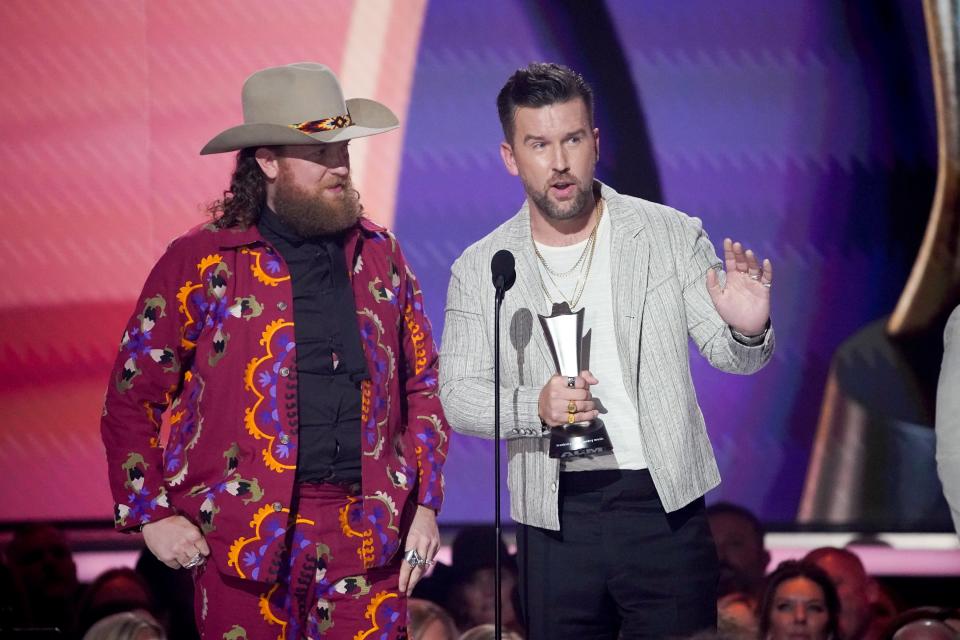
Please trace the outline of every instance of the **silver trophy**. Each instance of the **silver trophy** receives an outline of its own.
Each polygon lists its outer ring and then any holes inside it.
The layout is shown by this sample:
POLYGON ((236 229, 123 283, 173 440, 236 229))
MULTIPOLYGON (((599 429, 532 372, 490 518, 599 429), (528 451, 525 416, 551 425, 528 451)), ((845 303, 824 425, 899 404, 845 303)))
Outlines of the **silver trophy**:
MULTIPOLYGON (((572 313, 568 304, 565 302, 553 305, 552 314, 548 317, 538 315, 559 374, 569 379, 576 378, 582 369, 581 360, 583 337, 583 324, 584 308, 572 313)), ((603 422, 597 419, 592 421, 578 422, 552 427, 550 434, 549 457, 561 459, 605 453, 614 450, 603 422)))

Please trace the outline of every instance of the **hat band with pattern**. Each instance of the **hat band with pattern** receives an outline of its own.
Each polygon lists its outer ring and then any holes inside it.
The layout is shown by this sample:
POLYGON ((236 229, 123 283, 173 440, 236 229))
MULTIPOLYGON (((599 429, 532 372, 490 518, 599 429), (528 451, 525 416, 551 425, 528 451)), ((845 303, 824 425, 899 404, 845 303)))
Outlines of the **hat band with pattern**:
POLYGON ((321 131, 328 131, 337 129, 346 128, 354 123, 349 113, 345 115, 341 115, 289 125, 290 127, 306 133, 313 133, 321 131))

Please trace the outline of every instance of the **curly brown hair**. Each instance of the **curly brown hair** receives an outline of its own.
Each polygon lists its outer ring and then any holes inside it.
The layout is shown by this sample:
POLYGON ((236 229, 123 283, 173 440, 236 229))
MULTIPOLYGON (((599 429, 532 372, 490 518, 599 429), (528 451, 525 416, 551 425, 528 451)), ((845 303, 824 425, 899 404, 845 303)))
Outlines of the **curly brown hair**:
POLYGON ((223 192, 223 197, 209 205, 207 209, 213 218, 214 225, 222 229, 239 227, 245 229, 258 221, 261 209, 266 201, 266 178, 255 158, 255 153, 258 147, 251 147, 240 150, 236 157, 236 165, 231 178, 229 188, 223 192))

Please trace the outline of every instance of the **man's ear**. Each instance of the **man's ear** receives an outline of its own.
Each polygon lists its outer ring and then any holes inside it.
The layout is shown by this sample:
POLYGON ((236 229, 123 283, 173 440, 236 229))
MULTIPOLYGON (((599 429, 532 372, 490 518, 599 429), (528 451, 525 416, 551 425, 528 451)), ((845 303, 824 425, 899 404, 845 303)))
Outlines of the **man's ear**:
POLYGON ((517 177, 519 174, 513 150, 511 145, 505 141, 500 143, 500 154, 505 167, 510 174, 517 177))
POLYGON ((260 147, 256 149, 254 156, 257 162, 267 179, 272 181, 278 176, 279 170, 279 158, 273 149, 266 147, 260 147))

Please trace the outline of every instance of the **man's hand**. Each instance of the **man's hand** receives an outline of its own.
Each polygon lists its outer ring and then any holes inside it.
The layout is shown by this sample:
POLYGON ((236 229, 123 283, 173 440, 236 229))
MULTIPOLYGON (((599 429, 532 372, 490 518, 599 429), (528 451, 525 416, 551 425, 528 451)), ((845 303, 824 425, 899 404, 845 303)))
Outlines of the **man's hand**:
POLYGON ((142 528, 142 533, 146 544, 150 551, 162 562, 173 569, 188 568, 201 564, 211 552, 199 529, 183 516, 174 515, 146 524, 142 528))
MULTIPOLYGON (((436 512, 432 509, 422 505, 418 505, 403 547, 404 556, 411 550, 416 550, 420 558, 432 564, 434 558, 440 546, 440 538, 436 520, 436 512)), ((424 574, 427 564, 420 564, 413 568, 404 557, 401 564, 399 579, 399 590, 410 596, 416 584, 424 574)))
POLYGON ((762 262, 762 268, 755 255, 750 249, 745 250, 740 243, 727 238, 723 241, 726 276, 725 286, 721 288, 717 274, 714 269, 708 269, 706 276, 706 282, 709 294, 720 316, 731 328, 746 336, 756 336, 763 332, 769 319, 770 311, 770 289, 772 282, 772 263, 766 259, 762 262))
POLYGON ((569 384, 571 379, 558 375, 552 376, 540 392, 538 406, 539 416, 547 425, 554 426, 578 422, 585 422, 595 419, 599 414, 592 396, 588 387, 599 382, 588 370, 583 370, 581 375, 573 379, 573 386, 569 384), (568 417, 573 414, 573 421, 568 417))

